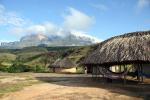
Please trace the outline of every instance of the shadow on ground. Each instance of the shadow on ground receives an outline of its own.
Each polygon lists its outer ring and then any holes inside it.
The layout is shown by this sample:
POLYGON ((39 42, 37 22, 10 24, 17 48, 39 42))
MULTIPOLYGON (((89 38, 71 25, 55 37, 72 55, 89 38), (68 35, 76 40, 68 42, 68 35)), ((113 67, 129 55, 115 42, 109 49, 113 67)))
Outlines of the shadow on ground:
POLYGON ((123 80, 113 80, 112 82, 108 82, 108 80, 100 78, 94 79, 91 77, 78 77, 80 76, 72 77, 60 76, 60 77, 42 76, 43 77, 38 76, 38 77, 35 78, 41 81, 53 84, 65 86, 76 87, 94 87, 99 88, 106 89, 111 92, 113 93, 117 93, 129 96, 138 97, 143 98, 145 100, 149 100, 150 96, 150 84, 139 84, 135 81, 129 81, 128 79, 125 85, 123 84, 123 80))

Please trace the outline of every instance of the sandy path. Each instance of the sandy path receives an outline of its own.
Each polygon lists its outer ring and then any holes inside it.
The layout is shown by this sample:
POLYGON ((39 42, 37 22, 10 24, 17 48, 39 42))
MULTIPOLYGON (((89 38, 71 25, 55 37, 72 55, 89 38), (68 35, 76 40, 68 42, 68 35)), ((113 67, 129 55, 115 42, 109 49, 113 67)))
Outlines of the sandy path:
MULTIPOLYGON (((94 81, 90 76, 86 75, 76 75, 56 74, 45 74, 47 73, 42 74, 38 73, 39 74, 28 74, 28 75, 36 80, 38 80, 42 81, 42 83, 31 85, 33 86, 24 87, 24 89, 20 91, 10 93, 3 96, 3 98, 0 98, 0 100, 143 100, 143 94, 150 93, 149 90, 150 89, 149 85, 144 85, 147 87, 143 88, 142 89, 142 85, 125 85, 125 86, 121 84, 116 85, 115 83, 113 84, 111 83, 109 84, 102 81, 94 81)), ((19 74, 18 77, 26 77, 22 75, 24 74, 19 74)))
POLYGON ((16 92, 10 94, 6 96, 2 99, 0 100, 140 100, 139 98, 127 96, 126 95, 122 95, 115 93, 113 93, 107 90, 99 88, 87 87, 79 87, 63 86, 54 84, 46 83, 41 83, 43 84, 32 85, 34 86, 27 87, 23 90, 16 92))

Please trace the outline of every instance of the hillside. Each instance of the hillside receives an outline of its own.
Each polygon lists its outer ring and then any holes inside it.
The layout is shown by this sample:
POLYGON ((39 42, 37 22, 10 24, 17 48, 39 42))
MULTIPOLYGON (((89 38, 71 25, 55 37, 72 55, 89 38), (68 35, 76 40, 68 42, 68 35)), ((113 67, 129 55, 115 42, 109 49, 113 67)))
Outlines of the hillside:
POLYGON ((0 53, 0 65, 6 65, 4 66, 11 65, 12 62, 16 60, 16 55, 11 53, 0 53))
POLYGON ((34 67, 39 66, 42 68, 46 68, 53 63, 58 59, 68 58, 72 60, 75 64, 79 65, 82 60, 83 59, 92 51, 97 47, 97 45, 93 45, 91 46, 82 46, 62 47, 64 46, 58 47, 34 47, 28 47, 21 49, 0 49, 0 70, 4 67, 6 66, 8 68, 14 64, 20 64, 22 64, 18 66, 22 66, 27 65, 24 67, 28 66, 33 69, 34 67))
POLYGON ((69 58, 74 62, 77 64, 80 64, 83 59, 91 52, 97 48, 97 45, 90 45, 92 46, 88 46, 80 47, 68 50, 64 53, 65 56, 63 57, 68 57, 69 58))

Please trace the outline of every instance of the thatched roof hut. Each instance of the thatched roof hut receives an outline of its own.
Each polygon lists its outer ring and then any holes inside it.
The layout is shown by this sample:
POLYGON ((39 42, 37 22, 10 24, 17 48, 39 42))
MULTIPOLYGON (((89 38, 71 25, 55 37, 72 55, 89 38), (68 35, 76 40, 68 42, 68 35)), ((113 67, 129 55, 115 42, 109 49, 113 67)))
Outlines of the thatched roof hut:
POLYGON ((49 67, 62 68, 71 68, 76 66, 74 62, 72 62, 69 58, 65 58, 63 59, 58 59, 49 67))
POLYGON ((84 65, 112 65, 129 64, 150 63, 150 31, 144 31, 140 32, 135 32, 129 33, 122 35, 113 37, 100 43, 98 48, 92 53, 86 57, 86 58, 83 62, 84 65))

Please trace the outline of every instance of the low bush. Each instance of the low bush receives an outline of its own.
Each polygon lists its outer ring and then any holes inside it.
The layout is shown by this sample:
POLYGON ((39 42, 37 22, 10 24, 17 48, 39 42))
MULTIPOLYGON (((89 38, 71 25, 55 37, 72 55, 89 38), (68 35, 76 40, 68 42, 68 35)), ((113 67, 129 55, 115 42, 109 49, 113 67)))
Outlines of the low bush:
POLYGON ((8 72, 13 73, 27 72, 31 71, 31 68, 30 70, 29 66, 21 64, 14 64, 8 68, 8 72))
POLYGON ((15 73, 28 72, 42 73, 44 73, 49 72, 48 68, 46 68, 42 66, 36 65, 38 66, 31 66, 25 65, 21 63, 16 63, 12 64, 12 65, 8 67, 9 66, 0 65, 0 71, 4 72, 15 73))
POLYGON ((9 67, 2 65, 0 65, 0 71, 4 72, 8 72, 8 69, 9 67))
POLYGON ((37 65, 35 68, 35 71, 33 72, 42 73, 48 72, 47 68, 46 68, 42 66, 37 65))

